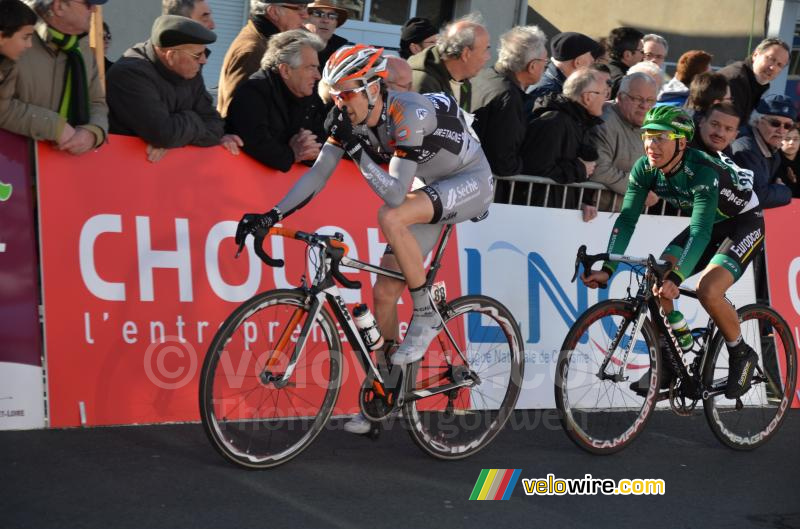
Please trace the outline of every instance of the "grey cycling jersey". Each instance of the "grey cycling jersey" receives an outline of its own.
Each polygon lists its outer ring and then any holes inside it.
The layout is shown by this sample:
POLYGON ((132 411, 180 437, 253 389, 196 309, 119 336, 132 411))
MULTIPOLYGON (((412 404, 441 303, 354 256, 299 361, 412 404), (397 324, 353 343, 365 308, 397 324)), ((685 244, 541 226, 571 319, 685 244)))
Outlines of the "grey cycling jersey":
MULTIPOLYGON (((357 126, 353 129, 367 145, 358 161, 358 165, 368 184, 389 206, 396 207, 403 203, 415 176, 426 184, 424 190, 434 203, 434 217, 431 223, 448 222, 452 223, 480 215, 485 212, 492 200, 493 188, 491 171, 478 141, 471 130, 466 117, 452 97, 442 93, 426 94, 422 95, 408 92, 390 92, 385 96, 382 114, 376 127, 357 126), (388 158, 389 164, 388 172, 379 166, 388 158), (430 187, 437 181, 442 181, 438 186, 430 187)), ((329 140, 323 147, 312 168, 307 171, 277 206, 284 217, 304 205, 322 190, 344 153, 342 148, 329 140)))

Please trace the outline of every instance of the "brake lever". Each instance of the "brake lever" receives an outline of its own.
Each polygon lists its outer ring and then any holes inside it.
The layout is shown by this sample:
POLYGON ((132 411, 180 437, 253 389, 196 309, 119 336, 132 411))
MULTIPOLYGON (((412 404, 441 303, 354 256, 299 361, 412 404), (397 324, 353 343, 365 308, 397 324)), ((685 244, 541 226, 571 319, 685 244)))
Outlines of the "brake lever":
POLYGON ((238 259, 241 253, 245 246, 245 240, 238 245, 238 248, 235 254, 235 259, 238 259))
POLYGON ((582 263, 585 257, 586 253, 586 245, 581 245, 578 250, 578 252, 576 256, 574 274, 570 282, 575 282, 578 276, 580 264, 582 263))

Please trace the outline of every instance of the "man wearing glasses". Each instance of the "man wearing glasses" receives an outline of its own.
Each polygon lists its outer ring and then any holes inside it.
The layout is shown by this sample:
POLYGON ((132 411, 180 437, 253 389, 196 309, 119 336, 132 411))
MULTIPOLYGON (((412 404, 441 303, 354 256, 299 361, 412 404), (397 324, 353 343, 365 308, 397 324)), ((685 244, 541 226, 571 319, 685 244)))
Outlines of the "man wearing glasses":
MULTIPOLYGON (((615 100, 604 104, 602 119, 604 123, 591 129, 589 133, 598 155, 597 163, 590 180, 604 184, 610 190, 600 193, 598 207, 599 211, 619 211, 622 204, 622 198, 627 190, 630 171, 642 154, 641 128, 646 114, 656 103, 657 83, 647 74, 638 72, 623 76, 618 94, 615 100)), ((659 198, 651 191, 645 202, 646 207, 654 205, 659 198)))
MULTIPOLYGON (((729 371, 725 393, 727 399, 736 399, 747 393, 759 357, 750 345, 743 341, 736 311, 725 298, 725 292, 739 279, 755 256, 763 251, 764 231, 763 215, 758 198, 752 188, 752 176, 749 172, 737 171, 720 159, 686 146, 693 139, 695 131, 692 119, 682 108, 661 105, 647 112, 642 128, 645 156, 639 159, 632 170, 622 209, 608 241, 608 253, 623 254, 633 233, 647 195, 651 190, 690 216, 690 225, 671 241, 660 257, 673 265, 657 292, 666 315, 673 311, 673 301, 679 294, 678 287, 686 278, 702 271, 697 290, 699 301, 717 325, 726 341, 729 357, 729 371)), ((592 271, 581 278, 590 289, 606 285, 617 264, 606 262, 600 271, 592 271)), ((677 366, 671 365, 672 359, 662 347, 662 378, 658 381, 661 389, 666 389, 677 366)), ((630 388, 639 395, 647 395, 650 379, 649 371, 630 388)))
POLYGON ((129 49, 110 71, 107 80, 111 133, 139 136, 147 143, 146 153, 149 161, 156 162, 166 154, 168 149, 192 145, 204 147, 221 144, 235 155, 242 143, 236 136, 224 136, 224 122, 214 108, 199 71, 206 62, 206 45, 216 41, 216 35, 198 22, 182 16, 163 15, 155 20, 149 41, 136 45, 129 49))
POLYGON ((59 150, 79 155, 100 147, 105 140, 108 128, 108 113, 102 83, 97 73, 98 67, 87 36, 91 23, 91 17, 96 5, 104 4, 107 0, 26 0, 38 16, 30 50, 21 56, 17 64, 18 76, 12 100, 13 110, 2 127, 13 132, 40 140, 52 141, 59 150))
POLYGON ((750 126, 745 128, 744 132, 732 145, 733 159, 740 166, 754 172, 754 188, 764 209, 787 205, 792 199, 791 189, 776 179, 781 163, 778 151, 787 132, 793 128, 796 111, 791 99, 785 95, 773 94, 762 99, 756 107, 750 118, 750 126))
POLYGON ((295 29, 301 29, 308 18, 307 0, 287 0, 283 2, 272 2, 260 0, 250 0, 250 19, 228 49, 224 58, 219 83, 217 108, 222 116, 226 116, 232 95, 238 85, 259 70, 261 61, 266 50, 269 38, 274 34, 295 29))
POLYGON ((339 36, 334 33, 336 29, 343 25, 348 20, 348 11, 338 6, 336 1, 332 0, 317 0, 307 5, 309 18, 305 26, 306 29, 320 37, 326 46, 319 54, 320 69, 326 63, 328 59, 333 53, 344 45, 348 43, 347 39, 339 36))

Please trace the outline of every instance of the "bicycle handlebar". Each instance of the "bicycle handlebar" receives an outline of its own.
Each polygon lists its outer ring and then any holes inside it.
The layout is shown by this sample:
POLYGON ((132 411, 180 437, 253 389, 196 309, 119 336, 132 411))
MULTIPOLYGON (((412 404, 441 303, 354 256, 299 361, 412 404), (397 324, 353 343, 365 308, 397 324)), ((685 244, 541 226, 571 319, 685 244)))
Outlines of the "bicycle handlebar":
MULTIPOLYGON (((305 232, 282 226, 276 226, 270 228, 265 235, 254 235, 254 252, 265 264, 271 267, 283 267, 285 263, 283 259, 272 259, 263 248, 263 241, 267 235, 275 235, 300 240, 311 246, 322 246, 326 248, 326 252, 331 258, 331 274, 334 279, 347 289, 361 289, 361 282, 348 279, 342 274, 339 268, 340 260, 349 252, 349 248, 343 241, 343 235, 338 232, 331 236, 305 232)), ((244 242, 237 251, 236 258, 244 246, 244 242)))
MULTIPOLYGON (((578 250, 576 258, 574 274, 571 281, 573 282, 577 279, 579 271, 579 266, 583 264, 585 273, 591 270, 592 265, 599 261, 614 261, 634 265, 645 266, 655 274, 657 281, 657 285, 661 283, 668 272, 672 269, 672 265, 669 261, 656 259, 651 253, 645 258, 633 257, 617 254, 602 253, 593 255, 586 253, 586 245, 581 245, 578 250)), ((601 289, 607 286, 602 284, 601 289)))

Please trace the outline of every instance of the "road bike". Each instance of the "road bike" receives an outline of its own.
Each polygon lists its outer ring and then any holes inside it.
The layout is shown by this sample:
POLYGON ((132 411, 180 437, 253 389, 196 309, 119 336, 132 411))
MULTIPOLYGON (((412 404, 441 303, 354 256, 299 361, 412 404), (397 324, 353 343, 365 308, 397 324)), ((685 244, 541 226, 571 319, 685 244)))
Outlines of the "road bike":
MULTIPOLYGON (((342 339, 347 339, 365 376, 358 399, 360 411, 372 421, 384 421, 402 409, 402 419, 414 442, 425 452, 439 459, 462 459, 486 447, 504 426, 516 404, 522 382, 524 362, 521 333, 514 317, 501 303, 483 295, 467 295, 448 302, 445 289, 434 283, 453 225, 445 225, 425 280, 444 325, 421 360, 408 366, 393 366, 390 360, 371 355, 336 284, 356 290, 362 285, 341 274, 340 266, 404 280, 402 274, 348 257, 342 234, 327 235, 297 231, 284 227, 272 227, 268 234, 295 239, 306 244, 306 256, 314 277, 310 284, 303 273, 299 288, 274 290, 257 294, 234 310, 219 329, 209 347, 201 374, 199 395, 202 424, 214 448, 228 461, 247 468, 270 468, 289 461, 305 450, 325 427, 337 405, 344 370, 342 339)), ((263 237, 254 238, 254 252, 267 266, 283 266, 283 261, 271 258, 262 248, 263 237)))
MULTIPOLYGON (((750 390, 738 399, 727 399, 724 395, 728 372, 728 355, 724 338, 711 318, 705 327, 692 329, 694 343, 690 351, 683 351, 652 287, 660 285, 671 265, 652 256, 641 258, 612 254, 587 255, 585 246, 580 246, 575 263, 574 282, 582 264, 586 273, 597 261, 614 261, 632 266, 628 295, 623 299, 608 299, 591 307, 577 319, 564 340, 557 364, 555 383, 555 399, 564 431, 577 446, 594 454, 610 454, 625 448, 640 434, 660 401, 668 401, 671 410, 681 416, 691 415, 700 400, 710 428, 721 442, 732 449, 751 450, 767 442, 779 429, 792 402, 796 381, 796 348, 789 325, 775 310, 764 304, 749 304, 737 310, 744 340, 758 353, 759 359, 750 390), (668 390, 658 388, 662 366, 661 347, 666 347, 672 378, 668 390), (628 387, 649 369, 650 373, 647 392, 644 398, 628 387), (639 283, 635 295, 631 293, 634 278, 639 283)), ((680 294, 697 300, 696 291, 680 286, 680 294)))

